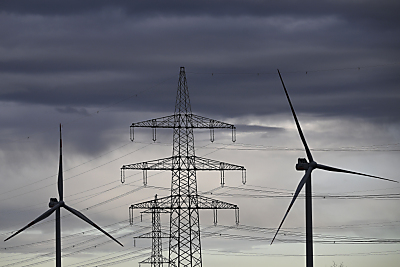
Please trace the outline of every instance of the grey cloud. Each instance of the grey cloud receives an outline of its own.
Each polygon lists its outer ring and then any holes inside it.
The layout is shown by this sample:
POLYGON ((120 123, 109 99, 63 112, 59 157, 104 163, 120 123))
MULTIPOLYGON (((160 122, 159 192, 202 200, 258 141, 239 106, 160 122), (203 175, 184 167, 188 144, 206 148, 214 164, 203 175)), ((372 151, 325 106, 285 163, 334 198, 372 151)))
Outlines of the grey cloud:
POLYGON ((84 108, 76 108, 68 106, 64 108, 57 107, 56 110, 61 113, 75 113, 81 115, 88 116, 89 114, 89 112, 84 108))
POLYGON ((243 14, 263 16, 276 13, 293 14, 299 13, 308 15, 326 13, 330 14, 335 13, 351 14, 368 18, 384 18, 383 12, 393 18, 396 14, 395 9, 399 4, 395 1, 380 1, 378 2, 370 0, 362 1, 304 1, 300 2, 292 0, 275 2, 233 0, 235 1, 212 1, 190 2, 180 0, 164 2, 156 1, 137 2, 124 0, 108 1, 101 0, 99 1, 90 0, 86 1, 62 1, 40 0, 33 5, 30 1, 3 1, 1 6, 2 10, 14 13, 31 14, 54 15, 87 13, 112 8, 122 9, 128 13, 135 15, 139 14, 154 15, 162 14, 183 15, 203 14, 216 15, 238 15, 243 14))
MULTIPOLYGON (((321 151, 317 149, 395 144, 399 143, 399 28, 398 3, 394 1, 282 1, 273 3, 266 1, 37 1, 0 1, 0 14, 0 156, 2 184, 2 198, 15 197, 1 202, 3 231, 15 230, 40 214, 47 206, 48 198, 55 195, 58 152, 58 124, 63 123, 64 164, 66 172, 64 177, 67 202, 102 226, 127 219, 127 205, 154 197, 154 189, 148 188, 94 209, 85 210, 91 206, 124 194, 141 185, 142 173, 131 171, 125 185, 120 185, 120 167, 124 164, 144 161, 171 155, 172 132, 168 129, 157 131, 158 143, 151 142, 151 129, 137 129, 135 142, 129 142, 129 127, 130 123, 173 114, 179 67, 185 65, 193 113, 235 124, 237 128, 237 142, 222 150, 230 141, 230 131, 215 131, 216 142, 210 144, 208 131, 196 131, 197 155, 245 166, 248 171, 248 183, 244 188, 273 187, 292 193, 302 175, 294 170, 295 159, 304 155, 276 69, 280 69, 310 146, 321 162, 396 179, 395 165, 399 161, 394 152, 367 152, 321 151)), ((386 201, 369 205, 362 201, 354 204, 361 213, 347 214, 342 207, 354 202, 343 201, 326 210, 327 203, 315 202, 316 225, 344 225, 347 219, 376 222, 374 215, 385 207, 386 214, 378 220, 399 221, 396 205, 389 207, 386 201)), ((263 200, 226 198, 240 206, 242 224, 276 227, 290 199, 267 199, 263 200)), ((391 186, 342 176, 332 179, 327 174, 319 173, 314 180, 315 192, 341 192, 382 189, 391 186)), ((44 233, 40 236, 27 232, 3 246, 8 247, 54 238, 54 224, 50 222, 35 229, 44 233)), ((199 190, 219 186, 219 173, 199 175, 199 190)), ((66 219, 63 223, 63 234, 85 231, 89 228, 78 220, 66 219)), ((284 227, 303 227, 303 207, 298 204, 284 227)), ((170 172, 159 176, 149 172, 149 184, 169 187, 170 172)), ((240 186, 241 173, 226 175, 227 186, 240 186)), ((80 236, 72 243, 87 242, 87 236, 80 236)), ((396 233, 384 227, 382 231, 392 238, 396 233)), ((331 258, 321 257, 321 264, 329 265, 331 258)), ((211 212, 204 216, 206 223, 212 223, 211 212)), ((124 239, 124 244, 132 244, 131 234, 124 239)), ((98 250, 91 250, 91 259, 96 260, 98 250)), ((276 253, 276 246, 269 247, 267 252, 276 253)), ((53 242, 49 242, 46 251, 53 250, 53 242)), ((218 243, 204 241, 211 248, 218 243)), ((340 229, 340 235, 347 234, 347 230, 340 229)), ((337 247, 332 253, 343 253, 337 247)), ((233 251, 237 243, 230 242, 233 251)), ((234 219, 232 213, 225 218, 234 219)))
POLYGON ((238 128, 240 128, 240 131, 243 132, 270 132, 279 133, 283 131, 285 131, 285 129, 281 127, 271 127, 265 126, 247 125, 242 125, 238 124, 240 125, 234 125, 238 128))
MULTIPOLYGON (((267 4, 257 1, 234 1, 227 5, 225 1, 213 1, 208 8, 205 4, 192 3, 173 6, 153 5, 149 2, 138 4, 133 2, 115 1, 111 9, 109 2, 70 2, 68 7, 56 6, 46 1, 38 1, 34 7, 15 2, 5 1, 2 8, 0 32, 4 37, 0 45, 0 100, 25 105, 43 105, 59 111, 72 111, 65 107, 74 107, 78 113, 85 110, 91 113, 100 110, 110 112, 103 122, 116 125, 112 112, 116 110, 133 113, 152 112, 169 115, 173 112, 179 67, 186 66, 190 94, 194 113, 216 118, 226 118, 259 115, 288 114, 289 110, 275 69, 280 68, 297 112, 322 117, 355 117, 379 123, 398 122, 398 63, 399 29, 393 25, 382 29, 384 22, 379 19, 381 12, 386 11, 387 21, 394 21, 391 9, 398 4, 390 2, 377 4, 338 2, 308 8, 306 3, 289 2, 291 6, 280 4, 267 4), (385 67, 365 68, 380 65, 385 67)), ((100 137, 89 150, 94 150, 101 141, 100 137)), ((74 113, 59 113, 68 116, 74 113)))

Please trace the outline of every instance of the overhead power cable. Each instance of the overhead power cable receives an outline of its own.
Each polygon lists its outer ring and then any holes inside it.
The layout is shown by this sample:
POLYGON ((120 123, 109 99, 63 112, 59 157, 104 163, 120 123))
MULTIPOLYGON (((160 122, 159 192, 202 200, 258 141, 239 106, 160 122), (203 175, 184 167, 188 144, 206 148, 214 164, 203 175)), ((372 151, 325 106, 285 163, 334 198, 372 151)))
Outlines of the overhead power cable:
MULTIPOLYGON (((107 165, 118 160, 134 153, 152 144, 150 143, 140 148, 123 155, 113 159, 105 163, 99 165, 95 167, 80 173, 64 179, 64 181, 72 179, 89 172, 107 165)), ((35 192, 41 189, 49 187, 54 185, 57 182, 55 182, 48 185, 38 188, 31 190, 28 192, 23 193, 9 197, 1 199, 0 200, 1 201, 3 201, 18 197, 24 195, 35 192)))

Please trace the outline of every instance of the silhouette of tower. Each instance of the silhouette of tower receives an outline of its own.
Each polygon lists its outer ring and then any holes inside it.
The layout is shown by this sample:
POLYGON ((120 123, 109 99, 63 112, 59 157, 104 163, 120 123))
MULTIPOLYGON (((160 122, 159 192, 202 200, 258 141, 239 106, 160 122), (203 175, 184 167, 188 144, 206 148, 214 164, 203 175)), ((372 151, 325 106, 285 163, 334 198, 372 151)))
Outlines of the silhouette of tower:
MULTIPOLYGON (((172 157, 121 166, 121 182, 125 182, 125 169, 136 169, 143 170, 143 183, 147 185, 147 170, 172 170, 171 195, 159 199, 159 209, 168 209, 170 213, 169 261, 171 266, 188 267, 202 266, 199 214, 199 209, 213 209, 216 217, 217 209, 235 209, 236 223, 238 223, 238 206, 236 205, 198 195, 197 186, 196 171, 221 171, 221 185, 224 186, 224 172, 228 170, 242 170, 242 183, 246 182, 245 167, 195 156, 194 137, 193 128, 210 129, 210 139, 214 142, 214 128, 225 128, 232 129, 232 141, 235 142, 235 129, 234 125, 192 114, 186 77, 185 68, 181 66, 180 71, 174 115, 153 119, 132 124, 130 128, 131 140, 134 140, 134 127, 148 127, 153 129, 153 140, 156 141, 156 128, 173 128, 173 150, 172 157)), ((147 201, 130 206, 130 209, 149 209, 152 205, 152 201, 147 201)), ((217 221, 215 216, 213 222, 217 221)))
MULTIPOLYGON (((141 235, 134 238, 152 238, 152 249, 151 256, 143 261, 139 262, 139 267, 141 263, 142 264, 151 264, 152 267, 162 267, 164 263, 169 263, 167 258, 163 257, 162 252, 162 238, 169 238, 169 235, 162 232, 161 230, 161 226, 160 213, 165 212, 169 212, 159 208, 158 200, 156 194, 155 196, 152 207, 147 210, 141 213, 152 213, 152 231, 141 235)), ((133 209, 135 205, 132 205, 133 209)))

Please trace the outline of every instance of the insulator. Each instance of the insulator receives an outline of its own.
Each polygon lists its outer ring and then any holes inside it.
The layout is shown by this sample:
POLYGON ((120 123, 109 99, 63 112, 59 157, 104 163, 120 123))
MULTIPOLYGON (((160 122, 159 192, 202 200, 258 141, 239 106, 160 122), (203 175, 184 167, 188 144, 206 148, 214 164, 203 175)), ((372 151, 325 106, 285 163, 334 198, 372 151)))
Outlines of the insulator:
POLYGON ((155 143, 156 139, 156 128, 153 128, 153 137, 152 139, 155 143))
POLYGON ((213 209, 214 219, 214 225, 216 226, 218 221, 217 220, 217 209, 215 209, 217 208, 213 209))
POLYGON ((147 170, 143 170, 143 185, 146 186, 147 186, 147 170))
POLYGON ((134 141, 134 125, 133 123, 130 127, 130 140, 133 141, 134 141))
POLYGON ((232 142, 236 142, 236 127, 233 127, 232 130, 232 142))
POLYGON ((215 140, 214 135, 214 128, 210 128, 210 141, 213 142, 214 142, 214 138, 215 140))
POLYGON ((236 225, 239 225, 239 208, 235 208, 235 215, 236 225))
POLYGON ((222 161, 220 164, 221 178, 221 187, 223 187, 225 183, 224 174, 224 164, 222 161))
POLYGON ((156 139, 156 127, 157 123, 156 119, 152 119, 152 123, 153 135, 153 139, 152 139, 155 143, 156 139))
POLYGON ((124 183, 125 181, 125 169, 121 168, 121 183, 124 183))
POLYGON ((133 218, 134 216, 132 207, 130 207, 129 210, 129 219, 130 225, 133 225, 133 218))
POLYGON ((223 187, 225 183, 224 176, 224 171, 225 170, 221 169, 221 187, 223 187))
POLYGON ((246 173, 246 169, 243 168, 242 171, 242 184, 245 185, 247 181, 246 173))

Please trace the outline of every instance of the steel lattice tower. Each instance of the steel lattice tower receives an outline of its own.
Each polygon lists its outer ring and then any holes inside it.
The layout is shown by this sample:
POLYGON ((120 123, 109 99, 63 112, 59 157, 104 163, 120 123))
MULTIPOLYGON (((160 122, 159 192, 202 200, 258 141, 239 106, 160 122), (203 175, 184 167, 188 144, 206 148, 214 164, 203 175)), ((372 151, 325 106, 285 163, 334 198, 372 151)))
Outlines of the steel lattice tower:
MULTIPOLYGON (((210 129, 210 139, 214 142, 214 128, 225 128, 232 129, 232 141, 235 141, 235 129, 234 125, 192 114, 186 77, 185 70, 182 66, 180 71, 174 115, 153 119, 132 124, 130 128, 132 142, 134 137, 134 127, 148 127, 153 129, 153 140, 156 141, 156 128, 173 128, 173 150, 172 157, 121 166, 121 181, 125 182, 125 169, 139 169, 144 171, 143 182, 147 185, 147 170, 172 170, 171 191, 170 196, 159 199, 159 209, 168 209, 170 213, 169 261, 171 266, 186 267, 202 266, 199 214, 199 209, 213 209, 216 217, 216 209, 235 209, 236 223, 238 223, 238 206, 228 203, 198 195, 197 186, 196 171, 212 171, 219 170, 221 174, 221 185, 224 186, 224 170, 242 170, 242 183, 246 182, 245 167, 195 156, 194 137, 193 128, 210 129)), ((139 203, 131 206, 130 211, 140 208, 147 209, 151 207, 151 201, 139 203)), ((214 223, 218 220, 214 217, 214 223)))
POLYGON ((147 210, 141 213, 151 213, 152 217, 152 231, 141 235, 134 238, 152 238, 152 249, 151 256, 143 261, 139 262, 139 267, 141 263, 142 264, 151 264, 152 267, 162 267, 164 263, 169 263, 167 258, 163 257, 162 252, 162 238, 169 238, 169 235, 162 232, 161 229, 161 225, 160 214, 166 210, 160 209, 157 197, 155 194, 152 207, 147 210))

